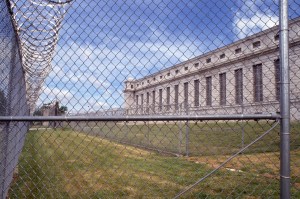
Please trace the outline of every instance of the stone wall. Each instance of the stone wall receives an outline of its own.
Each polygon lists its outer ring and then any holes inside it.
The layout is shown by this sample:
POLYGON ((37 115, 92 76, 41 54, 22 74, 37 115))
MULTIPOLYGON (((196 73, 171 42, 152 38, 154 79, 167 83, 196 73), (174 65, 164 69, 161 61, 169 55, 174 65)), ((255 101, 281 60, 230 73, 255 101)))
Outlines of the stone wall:
MULTIPOLYGON (((211 114, 261 113, 274 113, 279 111, 279 104, 276 92, 276 85, 280 82, 276 82, 276 62, 279 58, 279 52, 278 27, 274 27, 269 29, 205 54, 137 80, 130 79, 125 82, 125 88, 124 92, 125 102, 125 108, 128 114, 196 114, 200 115, 211 114), (236 101, 236 93, 237 87, 235 70, 242 69, 243 89, 242 103, 238 104, 236 101), (220 103, 220 80, 219 78, 221 73, 226 73, 226 103, 220 103), (206 79, 211 76, 211 105, 207 105, 207 84, 206 79), (255 87, 258 94, 259 87, 256 81, 262 81, 261 91, 262 99, 260 100, 255 99, 255 87), (254 66, 261 64, 261 73, 254 74, 254 66), (176 104, 175 85, 178 85, 179 90, 178 95, 178 104, 176 104), (188 96, 184 94, 184 84, 188 82, 188 96), (199 90, 195 91, 194 80, 199 80, 199 90), (199 91, 199 107, 195 101, 195 94, 199 91), (159 95, 160 89, 162 90, 162 100, 159 95), (166 93, 169 86, 170 94, 166 93), (155 92, 155 98, 153 101, 153 92, 155 92), (257 76, 262 76, 260 80, 257 76)), ((300 18, 290 21, 290 51, 291 91, 292 111, 294 111, 294 118, 299 116, 297 106, 298 108, 300 93, 300 18)))

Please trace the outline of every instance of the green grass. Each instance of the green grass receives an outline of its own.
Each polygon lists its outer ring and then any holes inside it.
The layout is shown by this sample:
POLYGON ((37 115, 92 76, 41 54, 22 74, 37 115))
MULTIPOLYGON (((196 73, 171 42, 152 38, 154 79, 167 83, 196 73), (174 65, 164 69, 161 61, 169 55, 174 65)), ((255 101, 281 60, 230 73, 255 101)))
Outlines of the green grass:
MULTIPOLYGON (((269 129, 274 122, 259 121, 257 122, 201 122, 197 123, 189 121, 188 128, 186 122, 146 123, 139 123, 135 124, 131 123, 123 124, 125 123, 115 123, 111 122, 105 123, 89 123, 89 126, 84 123, 74 125, 74 129, 85 132, 89 134, 112 140, 134 145, 141 145, 147 147, 184 155, 188 154, 193 156, 206 155, 233 154, 269 129)), ((279 143, 280 139, 279 132, 279 127, 277 127, 258 143, 244 153, 270 152, 279 151, 279 143)), ((300 145, 299 132, 292 133, 293 138, 299 138, 292 143, 291 148, 298 148, 300 145)), ((296 131, 300 129, 299 124, 294 124, 296 131)))
MULTIPOLYGON (((224 155, 211 156, 177 157, 160 154, 126 145, 119 144, 102 138, 88 135, 84 132, 56 129, 58 130, 46 130, 32 131, 28 133, 18 167, 19 172, 9 192, 9 198, 125 198, 171 198, 183 189, 205 175, 226 158, 224 155)), ((239 169, 245 168, 245 172, 232 172, 224 168, 217 172, 184 196, 184 198, 208 198, 233 197, 256 198, 279 197, 279 183, 278 176, 274 175, 278 168, 278 153, 260 153, 262 154, 241 155, 228 166, 239 169), (265 165, 267 160, 274 160, 265 165)), ((298 189, 293 189, 294 194, 299 195, 298 189)), ((298 157, 300 153, 297 151, 293 156, 298 157)), ((161 129, 166 127, 156 127, 161 129)))

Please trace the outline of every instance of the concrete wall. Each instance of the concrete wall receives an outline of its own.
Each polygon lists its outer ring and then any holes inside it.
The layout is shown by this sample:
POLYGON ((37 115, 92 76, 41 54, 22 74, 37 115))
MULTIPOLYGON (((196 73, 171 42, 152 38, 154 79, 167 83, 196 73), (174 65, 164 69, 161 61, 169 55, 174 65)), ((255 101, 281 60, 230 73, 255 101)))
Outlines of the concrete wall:
MULTIPOLYGON (((203 114, 223 114, 246 113, 270 113, 279 111, 279 104, 276 98, 275 66, 274 61, 279 58, 279 41, 275 39, 278 32, 278 27, 274 27, 236 42, 232 44, 210 52, 143 78, 136 80, 129 80, 125 82, 125 88, 124 92, 125 102, 125 106, 128 114, 181 114, 185 113, 202 115, 203 114), (263 100, 259 102, 255 102, 254 97, 254 82, 253 65, 262 64, 262 80, 263 100), (235 71, 241 68, 243 71, 243 105, 236 104, 235 99, 236 92, 235 71), (219 74, 226 73, 226 105, 220 105, 220 85, 219 74), (206 103, 206 77, 212 77, 212 105, 207 107, 206 103), (199 97, 200 104, 199 108, 194 106, 195 95, 194 86, 194 80, 200 80, 200 85, 199 89, 200 99, 199 97), (183 104, 184 100, 184 83, 188 82, 189 93, 188 100, 189 107, 186 109, 183 104), (176 110, 174 102, 175 97, 174 86, 179 85, 179 108, 176 110), (163 90, 163 107, 160 111, 159 102, 159 89, 163 90), (167 105, 167 87, 170 87, 170 98, 171 106, 167 105), (146 101, 147 91, 150 95, 150 103, 148 107, 146 101), (155 90, 155 105, 152 104, 152 94, 155 90), (254 48, 253 43, 260 41, 260 46, 254 48), (237 48, 241 48, 241 53, 236 53, 237 48), (210 63, 205 63, 208 58, 212 59, 210 63), (143 105, 141 101, 142 94, 144 97, 143 105), (225 58, 219 57, 225 52, 225 58), (136 96, 140 97, 137 105, 136 96)), ((300 100, 300 64, 300 17, 290 22, 290 57, 291 79, 291 94, 293 117, 300 119, 297 107, 300 100)))

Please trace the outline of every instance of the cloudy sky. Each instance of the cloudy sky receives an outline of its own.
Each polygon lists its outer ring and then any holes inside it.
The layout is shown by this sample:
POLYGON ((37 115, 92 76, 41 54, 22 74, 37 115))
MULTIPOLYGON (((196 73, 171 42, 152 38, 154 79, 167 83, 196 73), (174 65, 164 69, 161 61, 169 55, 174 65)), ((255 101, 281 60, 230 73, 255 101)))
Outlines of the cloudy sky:
MULTIPOLYGON (((136 1, 128 0, 124 1, 92 0, 86 1, 76 0, 68 9, 68 13, 65 17, 59 35, 59 39, 52 65, 53 69, 46 80, 38 104, 46 103, 56 99, 68 107, 71 113, 95 111, 105 109, 122 107, 123 99, 124 80, 130 77, 139 78, 202 54, 278 24, 278 2, 273 0, 255 1, 244 0, 239 1, 235 0, 151 0, 136 1)), ((299 0, 290 1, 290 19, 300 15, 300 9, 299 0)))

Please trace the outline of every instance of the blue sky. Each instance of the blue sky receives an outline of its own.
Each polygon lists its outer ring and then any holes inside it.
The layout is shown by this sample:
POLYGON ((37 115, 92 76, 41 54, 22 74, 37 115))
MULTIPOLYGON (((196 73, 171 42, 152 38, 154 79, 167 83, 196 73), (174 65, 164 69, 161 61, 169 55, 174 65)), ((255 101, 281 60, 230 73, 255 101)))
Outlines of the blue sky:
MULTIPOLYGON (((248 0, 240 1, 226 0, 222 1, 212 0, 203 1, 195 0, 155 0, 133 1, 129 0, 119 1, 96 0, 84 1, 77 0, 73 2, 66 15, 59 34, 59 40, 56 49, 56 54, 52 62, 53 69, 46 80, 38 104, 46 103, 55 99, 60 100, 62 104, 67 106, 72 113, 122 107, 123 99, 124 80, 130 77, 139 78, 150 74, 222 46, 226 45, 246 36, 250 35, 278 24, 278 2, 269 0, 252 2, 248 0)), ((300 15, 300 5, 299 0, 290 1, 290 19, 300 15)))

